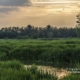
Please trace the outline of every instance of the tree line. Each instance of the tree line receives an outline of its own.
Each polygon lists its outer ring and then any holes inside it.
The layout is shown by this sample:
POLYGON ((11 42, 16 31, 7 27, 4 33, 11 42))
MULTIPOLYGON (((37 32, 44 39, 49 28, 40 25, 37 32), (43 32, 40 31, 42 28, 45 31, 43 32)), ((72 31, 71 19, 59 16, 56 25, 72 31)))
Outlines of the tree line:
POLYGON ((76 27, 74 28, 62 27, 64 28, 59 27, 61 28, 54 27, 50 25, 48 25, 45 27, 35 27, 31 25, 26 26, 28 27, 9 27, 1 28, 0 31, 0 37, 1 39, 8 38, 12 39, 15 38, 35 38, 33 39, 40 38, 60 38, 73 37, 77 37, 77 31, 76 27))

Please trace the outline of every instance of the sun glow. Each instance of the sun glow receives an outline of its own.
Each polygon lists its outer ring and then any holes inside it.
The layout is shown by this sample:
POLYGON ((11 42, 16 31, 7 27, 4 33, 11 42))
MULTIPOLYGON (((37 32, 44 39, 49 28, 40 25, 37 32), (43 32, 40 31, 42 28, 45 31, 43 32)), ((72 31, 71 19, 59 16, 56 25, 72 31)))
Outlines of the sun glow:
POLYGON ((35 4, 73 4, 80 3, 80 1, 77 1, 75 0, 76 1, 72 0, 74 1, 68 0, 55 0, 57 1, 53 0, 35 0, 35 4))
POLYGON ((66 13, 75 12, 79 12, 79 9, 78 4, 79 6, 80 2, 79 0, 35 0, 34 3, 35 1, 35 5, 40 7, 41 5, 43 10, 43 8, 46 9, 47 12, 50 13, 48 12, 53 13, 57 12, 55 13, 68 12, 66 13), (43 7, 44 5, 45 7, 43 7))

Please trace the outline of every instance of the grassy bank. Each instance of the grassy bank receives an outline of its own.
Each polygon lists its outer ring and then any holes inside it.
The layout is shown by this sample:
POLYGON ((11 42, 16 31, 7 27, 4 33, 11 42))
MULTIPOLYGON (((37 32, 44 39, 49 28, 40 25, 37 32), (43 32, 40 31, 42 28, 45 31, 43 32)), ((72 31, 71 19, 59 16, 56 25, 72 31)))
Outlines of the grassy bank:
POLYGON ((67 76, 59 80, 80 80, 80 74, 71 74, 67 76))
MULTIPOLYGON (((22 64, 18 61, 14 60, 12 61, 0 61, 0 80, 57 80, 59 79, 55 76, 50 74, 51 73, 45 72, 45 73, 41 70, 39 70, 35 65, 31 65, 33 66, 27 68, 27 69, 22 65, 24 64, 22 64)), ((69 75, 65 77, 60 79, 61 80, 80 80, 80 74, 69 74, 69 75)))
POLYGON ((26 70, 22 64, 20 62, 16 61, 11 61, 3 62, 4 61, 0 62, 0 80, 57 80, 57 78, 55 76, 51 75, 46 72, 47 73, 43 73, 43 72, 38 70, 36 66, 31 66, 33 67, 29 68, 26 70))

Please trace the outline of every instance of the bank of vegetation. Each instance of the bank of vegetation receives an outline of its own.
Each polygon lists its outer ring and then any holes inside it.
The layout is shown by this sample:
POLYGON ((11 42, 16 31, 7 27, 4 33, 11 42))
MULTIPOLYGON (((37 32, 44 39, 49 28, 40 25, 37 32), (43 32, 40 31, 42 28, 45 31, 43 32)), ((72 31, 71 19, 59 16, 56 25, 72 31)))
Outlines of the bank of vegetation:
POLYGON ((34 64, 32 63, 43 65, 50 65, 56 67, 75 67, 79 66, 80 62, 80 43, 79 39, 71 39, 73 40, 69 39, 68 40, 66 39, 60 39, 58 40, 0 40, 0 59, 1 61, 12 60, 18 60, 24 63, 29 64, 34 64))
POLYGON ((56 78, 55 76, 48 73, 47 72, 45 73, 42 71, 38 70, 36 66, 34 64, 31 68, 25 69, 24 67, 20 62, 13 60, 15 61, 11 61, 3 62, 4 61, 0 62, 0 80, 57 80, 57 76, 56 78))
MULTIPOLYGON (((58 80, 58 78, 54 75, 51 74, 46 71, 45 73, 41 70, 38 69, 36 65, 32 65, 32 66, 27 68, 27 69, 23 66, 24 65, 19 62, 20 61, 13 60, 11 61, 7 61, 3 62, 5 61, 0 61, 0 80, 58 80)), ((78 74, 69 74, 69 75, 63 78, 59 79, 60 80, 80 80, 80 75, 78 74)))

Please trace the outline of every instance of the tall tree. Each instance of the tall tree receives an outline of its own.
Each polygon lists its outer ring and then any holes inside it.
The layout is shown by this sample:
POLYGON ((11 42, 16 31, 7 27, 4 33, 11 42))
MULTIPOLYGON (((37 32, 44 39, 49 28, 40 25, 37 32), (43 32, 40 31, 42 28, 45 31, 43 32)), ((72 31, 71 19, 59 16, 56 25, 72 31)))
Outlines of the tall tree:
POLYGON ((80 13, 76 16, 78 21, 76 21, 77 23, 76 30, 77 34, 77 38, 78 36, 80 39, 80 13))

